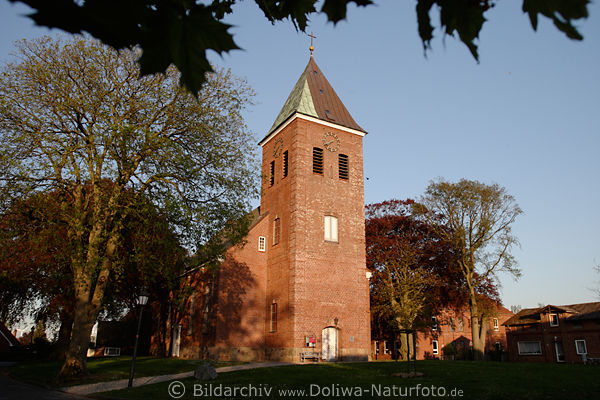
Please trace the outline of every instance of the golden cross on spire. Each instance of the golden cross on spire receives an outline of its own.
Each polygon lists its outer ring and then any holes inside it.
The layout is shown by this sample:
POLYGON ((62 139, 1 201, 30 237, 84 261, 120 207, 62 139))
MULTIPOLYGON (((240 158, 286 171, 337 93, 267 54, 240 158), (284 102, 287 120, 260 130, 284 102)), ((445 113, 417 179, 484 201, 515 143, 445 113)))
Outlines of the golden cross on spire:
POLYGON ((307 35, 311 38, 310 52, 311 58, 313 55, 314 48, 313 43, 313 39, 317 37, 313 35, 313 32, 307 35))

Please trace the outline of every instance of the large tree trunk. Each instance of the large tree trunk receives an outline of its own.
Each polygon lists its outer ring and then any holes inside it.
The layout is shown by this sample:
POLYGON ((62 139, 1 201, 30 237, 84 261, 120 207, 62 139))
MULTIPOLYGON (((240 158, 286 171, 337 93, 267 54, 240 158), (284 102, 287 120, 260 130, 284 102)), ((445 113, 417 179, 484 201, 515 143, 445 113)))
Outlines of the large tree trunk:
POLYGON ((92 318, 89 311, 89 304, 84 304, 78 300, 75 311, 74 320, 70 344, 65 357, 65 361, 59 373, 59 379, 64 380, 75 377, 84 376, 87 372, 86 361, 91 331, 96 319, 92 318))
MULTIPOLYGON (((406 332, 402 332, 397 335, 398 336, 394 338, 394 342, 397 337, 399 344, 399 348, 397 349, 399 358, 405 360, 413 359, 416 351, 414 346, 413 333, 406 334, 406 332)), ((402 326, 400 329, 404 329, 402 326)), ((394 346, 394 343, 391 344, 394 346)))
MULTIPOLYGON (((410 344, 410 342, 407 337, 406 333, 401 333, 399 336, 399 342, 400 346, 398 350, 400 359, 404 360, 408 360, 408 352, 410 344)), ((411 353, 412 355, 412 350, 411 353)))
MULTIPOLYGON (((92 328, 97 319, 112 265, 112 258, 116 250, 118 237, 117 229, 113 229, 102 253, 98 249, 98 245, 92 242, 89 247, 85 264, 74 262, 75 306, 73 327, 69 347, 66 353, 65 361, 59 373, 58 380, 66 380, 70 378, 82 376, 87 374, 86 360, 92 328), (91 271, 95 269, 100 259, 102 259, 97 277, 94 282, 91 271)), ((103 227, 97 227, 90 236, 90 241, 95 239, 99 241, 100 233, 103 227)))
POLYGON ((482 316, 480 315, 474 291, 473 290, 470 294, 471 327, 472 333, 473 350, 473 354, 474 360, 484 360, 486 326, 485 325, 482 316))

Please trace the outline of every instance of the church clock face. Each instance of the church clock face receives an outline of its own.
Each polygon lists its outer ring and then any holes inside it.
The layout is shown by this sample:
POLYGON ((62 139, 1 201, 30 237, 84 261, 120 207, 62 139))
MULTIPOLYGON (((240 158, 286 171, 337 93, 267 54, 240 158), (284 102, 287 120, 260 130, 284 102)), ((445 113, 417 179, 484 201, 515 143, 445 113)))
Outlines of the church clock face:
POLYGON ((326 132, 323 136, 323 146, 328 150, 332 152, 334 152, 338 150, 340 146, 340 141, 336 133, 330 132, 326 132))
POLYGON ((281 154, 283 147, 283 139, 280 137, 275 141, 273 149, 273 156, 277 158, 281 154))

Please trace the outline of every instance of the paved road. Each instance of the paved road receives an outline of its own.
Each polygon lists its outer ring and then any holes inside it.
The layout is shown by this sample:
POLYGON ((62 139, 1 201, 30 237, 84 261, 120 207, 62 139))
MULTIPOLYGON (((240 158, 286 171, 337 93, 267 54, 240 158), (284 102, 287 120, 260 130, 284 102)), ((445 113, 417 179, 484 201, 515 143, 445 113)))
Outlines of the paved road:
POLYGON ((30 399, 51 400, 78 400, 87 399, 87 398, 75 395, 48 389, 19 382, 12 379, 0 372, 0 400, 26 400, 30 399))
MULTIPOLYGON (((127 388, 128 383, 128 379, 75 386, 61 388, 66 392, 82 395, 86 395, 96 393, 115 390, 119 390, 127 388)), ((182 379, 194 376, 194 371, 190 371, 183 373, 145 377, 136 378, 133 382, 133 387, 174 380, 182 379)), ((293 365, 295 363, 283 362, 276 362, 264 362, 244 364, 217 368, 215 372, 219 373, 259 368, 293 365)))

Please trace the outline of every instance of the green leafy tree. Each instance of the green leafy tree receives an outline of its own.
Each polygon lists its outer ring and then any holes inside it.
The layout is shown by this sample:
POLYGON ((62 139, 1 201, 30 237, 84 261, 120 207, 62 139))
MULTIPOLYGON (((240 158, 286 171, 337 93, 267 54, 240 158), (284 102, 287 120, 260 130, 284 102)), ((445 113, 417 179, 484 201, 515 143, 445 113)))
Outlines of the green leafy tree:
POLYGON ((91 329, 101 309, 109 279, 119 264, 121 233, 126 220, 142 196, 146 196, 168 215, 172 227, 189 250, 201 254, 214 255, 227 237, 240 238, 239 229, 244 223, 225 229, 227 221, 242 221, 255 190, 252 137, 247 131, 240 112, 250 104, 252 92, 245 82, 222 70, 208 76, 202 90, 195 97, 180 87, 177 70, 168 69, 166 74, 141 76, 136 62, 139 52, 132 50, 116 51, 99 43, 76 38, 63 42, 47 38, 21 42, 17 49, 17 60, 3 66, 0 79, 0 198, 5 209, 13 202, 40 191, 57 190, 66 200, 57 217, 66 224, 66 236, 70 244, 69 261, 73 280, 74 318, 70 344, 60 376, 67 377, 86 373, 85 359, 91 329))
MULTIPOLYGON (((143 75, 164 71, 173 63, 181 72, 181 82, 193 92, 198 91, 211 67, 206 57, 206 50, 222 53, 238 48, 228 30, 230 26, 222 22, 224 16, 233 12, 232 8, 239 0, 214 0, 209 2, 193 0, 53 0, 8 0, 27 4, 35 10, 30 16, 38 25, 61 29, 73 33, 87 32, 96 38, 117 49, 139 46, 143 49, 143 54, 139 61, 143 75)), ((430 48, 435 26, 432 22, 430 14, 433 9, 439 10, 439 27, 445 34, 458 37, 468 48, 474 57, 478 58, 476 41, 486 19, 485 15, 495 4, 496 0, 416 0, 416 10, 419 35, 426 50, 430 48)), ((572 21, 587 18, 589 0, 523 0, 522 10, 529 15, 533 29, 537 29, 539 15, 551 19, 556 27, 571 39, 582 40, 572 21)), ((317 12, 317 0, 254 0, 271 24, 288 18, 298 30, 305 31, 311 15, 317 12)), ((319 13, 325 14, 330 22, 336 23, 346 18, 349 2, 363 7, 375 3, 370 0, 323 0, 319 13)))
MULTIPOLYGON (((0 217, 0 319, 14 323, 26 317, 59 327, 57 342, 54 347, 54 357, 63 360, 70 340, 74 307, 73 282, 70 264, 72 248, 67 236, 67 224, 60 217, 60 209, 69 206, 58 192, 47 193, 41 192, 22 202, 15 202, 11 208, 0 217)), ((120 236, 118 254, 114 262, 114 273, 110 275, 101 308, 102 318, 120 317, 124 309, 135 309, 136 295, 143 287, 151 293, 154 302, 169 304, 171 292, 180 288, 179 277, 183 271, 186 252, 179 242, 178 236, 172 231, 166 217, 144 195, 130 199, 130 211, 124 219, 120 236)), ((112 183, 105 182, 104 190, 110 190, 112 183)))
POLYGON ((486 317, 488 316, 487 307, 482 304, 481 295, 490 280, 496 278, 498 272, 502 271, 510 273, 516 278, 521 276, 516 261, 510 253, 513 246, 518 245, 517 239, 512 233, 512 225, 522 211, 513 198, 504 188, 496 184, 488 185, 475 181, 463 179, 455 183, 439 180, 430 184, 421 200, 421 205, 417 205, 417 211, 427 218, 435 226, 445 226, 437 231, 440 237, 449 242, 456 253, 456 259, 467 286, 471 317, 472 336, 474 355, 476 359, 483 359, 487 330, 486 317))

